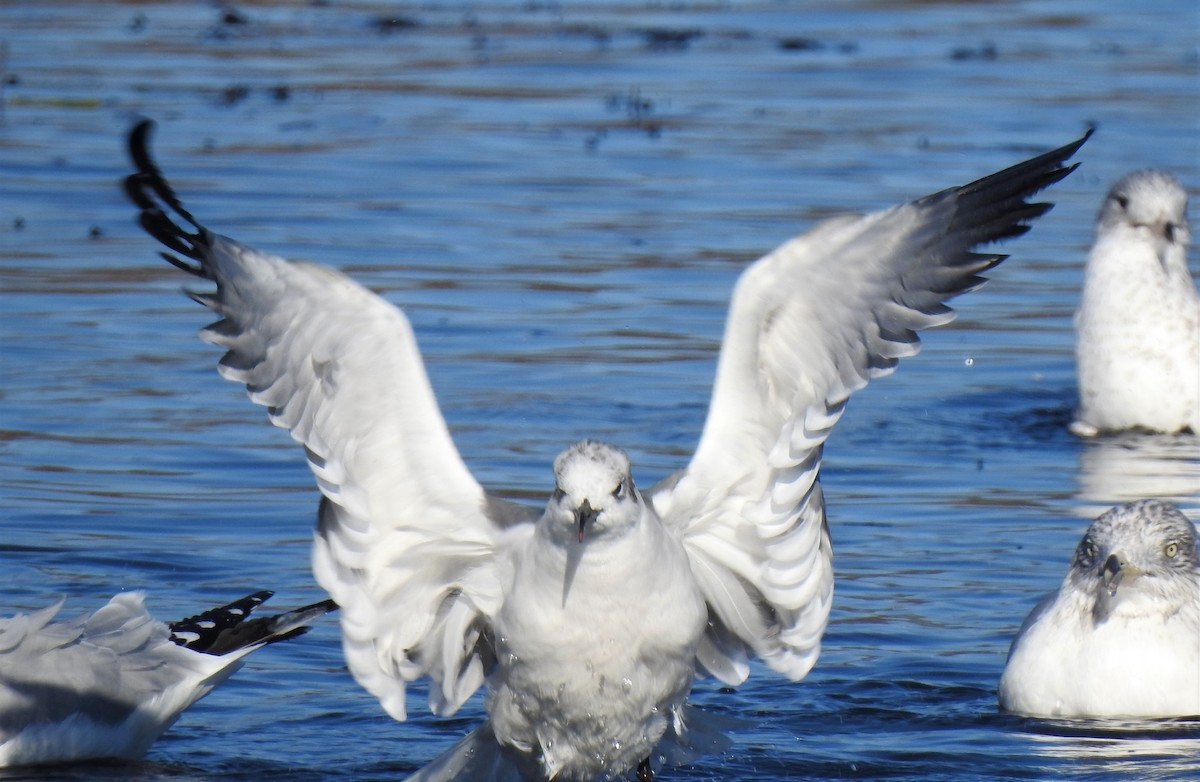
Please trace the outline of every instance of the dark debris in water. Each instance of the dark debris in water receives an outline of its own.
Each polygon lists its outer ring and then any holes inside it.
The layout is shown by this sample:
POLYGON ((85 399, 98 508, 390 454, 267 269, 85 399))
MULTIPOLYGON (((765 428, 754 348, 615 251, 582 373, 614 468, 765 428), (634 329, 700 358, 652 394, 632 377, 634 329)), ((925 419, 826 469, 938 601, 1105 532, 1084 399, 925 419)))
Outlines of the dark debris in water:
POLYGON ((649 48, 659 50, 684 50, 694 41, 704 36, 705 32, 701 29, 689 28, 668 28, 654 27, 637 30, 649 48))
MULTIPOLYGON (((222 106, 231 107, 239 105, 250 98, 256 91, 249 86, 244 84, 234 84, 221 89, 215 97, 215 102, 222 106)), ((292 88, 284 83, 264 88, 265 94, 270 97, 273 101, 281 103, 290 99, 293 93, 292 88)))
POLYGON ((635 89, 624 94, 612 93, 605 98, 605 108, 611 112, 621 112, 632 119, 643 119, 654 112, 654 102, 642 96, 639 90, 635 89))
POLYGON ((788 36, 777 40, 777 47, 784 52, 797 53, 812 53, 830 50, 843 54, 849 54, 858 51, 858 44, 852 41, 842 41, 834 43, 829 43, 815 38, 804 36, 788 36))
POLYGON ((224 25, 244 25, 249 23, 248 18, 241 12, 232 6, 228 6, 221 7, 220 23, 224 25))
POLYGON ((410 16, 382 15, 371 20, 371 26, 378 32, 382 34, 387 34, 408 31, 415 29, 421 26, 418 20, 410 16))
POLYGON ((251 19, 242 12, 230 5, 220 6, 218 20, 210 27, 207 34, 209 38, 216 40, 228 40, 240 35, 237 30, 251 27, 251 19))
POLYGON ((998 59, 998 50, 994 43, 985 41, 981 45, 973 47, 966 46, 953 49, 950 55, 951 59, 957 61, 993 61, 998 59))
POLYGON ((250 88, 244 85, 232 85, 224 89, 221 94, 221 103, 227 106, 232 106, 237 104, 249 97, 250 92, 250 88))
POLYGON ((814 38, 800 37, 786 37, 779 41, 779 48, 785 51, 791 51, 795 52, 806 51, 820 51, 826 48, 825 43, 814 38))
POLYGON ((588 151, 595 151, 608 134, 609 130, 624 129, 631 129, 645 133, 649 138, 658 138, 665 127, 665 121, 653 116, 656 107, 653 101, 642 96, 639 90, 633 89, 625 93, 610 93, 604 100, 607 112, 624 114, 626 119, 619 123, 598 127, 585 139, 585 145, 588 151))

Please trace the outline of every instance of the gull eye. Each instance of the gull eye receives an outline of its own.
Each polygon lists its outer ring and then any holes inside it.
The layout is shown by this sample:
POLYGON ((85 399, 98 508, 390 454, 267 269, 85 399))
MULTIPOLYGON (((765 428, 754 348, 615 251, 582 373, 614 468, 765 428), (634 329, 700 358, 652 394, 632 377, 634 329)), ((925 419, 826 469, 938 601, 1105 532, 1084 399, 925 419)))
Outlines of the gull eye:
POLYGON ((1096 548, 1090 537, 1085 537, 1081 542, 1077 548, 1075 558, 1075 565, 1081 568, 1089 569, 1095 564, 1096 548))
POLYGON ((626 486, 624 482, 622 482, 612 491, 612 495, 615 499, 620 500, 624 498, 626 494, 626 486))
POLYGON ((1174 541, 1170 541, 1164 548, 1164 554, 1168 559, 1172 559, 1176 557, 1179 551, 1179 544, 1174 541))
POLYGON ((565 492, 560 488, 556 487, 553 492, 553 499, 556 503, 562 501, 565 496, 565 492))
POLYGON ((1123 194, 1118 194, 1114 197, 1116 201, 1122 210, 1127 210, 1129 203, 1129 197, 1123 194))

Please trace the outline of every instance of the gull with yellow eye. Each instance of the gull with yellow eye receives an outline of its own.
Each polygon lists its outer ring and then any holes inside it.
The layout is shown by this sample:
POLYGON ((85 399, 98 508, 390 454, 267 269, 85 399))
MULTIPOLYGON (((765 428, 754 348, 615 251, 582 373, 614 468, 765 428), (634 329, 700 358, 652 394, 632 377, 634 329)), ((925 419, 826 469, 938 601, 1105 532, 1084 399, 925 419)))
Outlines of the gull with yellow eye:
POLYGON ((1057 718, 1143 718, 1200 716, 1200 562, 1195 525, 1175 505, 1157 500, 1140 500, 1108 511, 1094 521, 1077 547, 1073 562, 1060 588, 1043 599, 1025 621, 1013 642, 999 688, 999 703, 1005 710, 1030 716, 1057 718))
POLYGON ((488 721, 415 775, 414 780, 544 780, 586 782, 634 773, 648 781, 659 767, 722 746, 721 725, 686 704, 695 677, 712 676, 733 687, 748 678, 751 656, 795 682, 816 663, 833 598, 832 552, 819 476, 823 446, 852 394, 919 351, 918 331, 947 323, 955 314, 944 302, 983 283, 982 274, 1005 258, 980 246, 1021 235, 1051 207, 1033 196, 1069 174, 1084 138, 973 182, 873 213, 834 217, 787 241, 746 268, 734 288, 708 413, 695 454, 677 473, 642 493, 634 485, 629 457, 619 448, 588 440, 567 448, 554 462, 555 489, 542 510, 518 505, 485 492, 460 458, 429 383, 410 323, 400 310, 333 269, 267 254, 202 227, 181 204, 149 155, 147 122, 133 129, 129 146, 137 170, 125 182, 145 229, 171 251, 166 260, 216 288, 192 296, 221 316, 202 335, 227 350, 219 365, 222 376, 246 385, 252 400, 268 407, 270 419, 301 443, 322 494, 313 555, 313 573, 342 609, 343 648, 350 671, 397 720, 407 718, 407 684, 428 677, 430 708, 450 716, 484 684, 488 721))
POLYGON ((1113 185, 1097 216, 1094 243, 1087 261, 1081 302, 1075 318, 1079 406, 1071 430, 1080 436, 1137 428, 1170 434, 1187 430, 1200 436, 1200 297, 1188 265, 1187 191, 1175 176, 1160 170, 1140 170, 1127 175, 1113 185))

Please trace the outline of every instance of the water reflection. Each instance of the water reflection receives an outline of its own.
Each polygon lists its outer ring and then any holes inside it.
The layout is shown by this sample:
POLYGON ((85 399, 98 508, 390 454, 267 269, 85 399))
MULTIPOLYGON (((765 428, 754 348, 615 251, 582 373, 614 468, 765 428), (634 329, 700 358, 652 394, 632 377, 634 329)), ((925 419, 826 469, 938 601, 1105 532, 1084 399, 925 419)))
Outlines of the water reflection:
POLYGON ((1091 766, 1108 774, 1128 773, 1130 779, 1194 779, 1200 767, 1200 719, 1127 722, 1115 721, 1033 721, 1030 732, 1025 735, 1034 754, 1049 759, 1069 761, 1081 770, 1091 766))
POLYGON ((1077 508, 1079 515, 1092 519, 1112 506, 1144 498, 1157 498, 1173 502, 1186 512, 1200 510, 1200 437, 1185 435, 1167 435, 1127 433, 1094 439, 1080 449, 1077 495, 1082 504, 1077 508))

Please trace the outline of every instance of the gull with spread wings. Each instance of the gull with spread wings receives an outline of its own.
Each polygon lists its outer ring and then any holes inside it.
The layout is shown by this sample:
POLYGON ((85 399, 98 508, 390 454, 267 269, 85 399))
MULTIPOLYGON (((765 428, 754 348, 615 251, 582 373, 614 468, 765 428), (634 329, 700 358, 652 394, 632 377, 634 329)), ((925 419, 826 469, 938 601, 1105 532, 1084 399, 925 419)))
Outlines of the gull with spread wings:
POLYGON ((354 676, 395 719, 405 720, 407 683, 428 676, 430 708, 450 716, 486 682, 487 722, 416 775, 417 780, 482 779, 581 781, 635 774, 648 781, 662 760, 715 745, 714 725, 685 704, 695 675, 710 675, 732 686, 746 680, 752 655, 793 681, 804 677, 816 661, 833 598, 832 554, 819 475, 823 445, 853 393, 919 350, 918 331, 953 319, 945 300, 978 286, 1004 255, 975 252, 976 246, 1020 235, 1052 205, 1028 199, 1074 170, 1065 164, 1087 137, 990 176, 879 212, 831 219, 779 247, 744 270, 734 290, 710 407, 697 450, 683 470, 644 492, 634 485, 628 455, 611 445, 585 440, 566 449, 554 462, 555 487, 543 510, 522 507, 491 495, 478 484, 456 450, 427 377, 410 324, 401 311, 335 270, 271 255, 207 230, 185 210, 148 153, 149 120, 134 127, 129 143, 136 170, 125 182, 145 229, 171 251, 166 260, 217 287, 191 296, 221 316, 202 336, 227 350, 218 367, 301 443, 322 494, 313 555, 313 573, 340 607, 345 657, 354 676))

